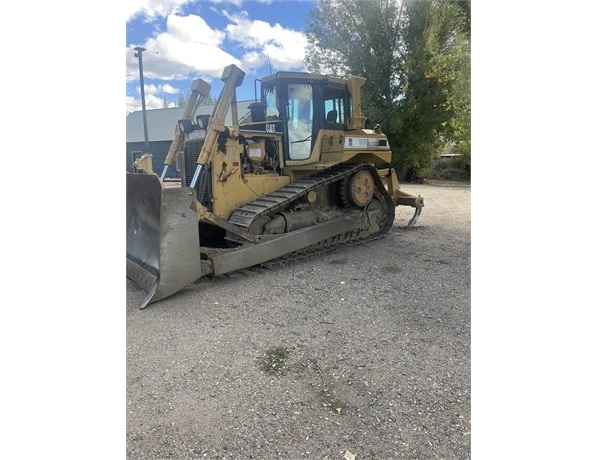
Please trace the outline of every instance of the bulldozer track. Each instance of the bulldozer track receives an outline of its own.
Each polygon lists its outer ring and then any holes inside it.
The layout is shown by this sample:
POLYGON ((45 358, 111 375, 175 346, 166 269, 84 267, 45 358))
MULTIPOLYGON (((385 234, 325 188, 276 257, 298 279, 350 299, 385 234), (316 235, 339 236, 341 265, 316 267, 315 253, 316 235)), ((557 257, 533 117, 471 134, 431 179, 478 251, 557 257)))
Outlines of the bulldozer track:
POLYGON ((253 201, 235 210, 228 221, 245 229, 249 229, 252 223, 257 217, 274 213, 284 210, 291 203, 301 198, 310 191, 322 186, 339 181, 366 166, 362 164, 339 164, 319 173, 298 181, 293 182, 259 199, 253 201))
POLYGON ((317 245, 311 246, 301 251, 294 252, 286 256, 262 263, 258 266, 268 269, 272 267, 283 265, 305 259, 308 259, 318 255, 327 254, 339 249, 345 249, 350 247, 362 245, 385 237, 387 233, 383 233, 379 233, 358 239, 354 239, 338 242, 333 241, 329 242, 329 240, 334 240, 334 237, 321 243, 326 243, 321 246, 317 245))
MULTIPOLYGON (((332 243, 321 246, 317 245, 311 246, 303 250, 294 252, 282 257, 265 262, 254 266, 223 274, 224 277, 230 277, 236 274, 253 273, 266 273, 268 270, 288 264, 311 258, 318 255, 328 254, 340 249, 346 249, 355 246, 360 246, 386 237, 386 233, 384 234, 379 233, 366 237, 342 242, 332 243)), ((201 281, 197 279, 196 283, 201 281)))
POLYGON ((329 252, 338 248, 362 244, 384 237, 392 226, 395 214, 393 204, 373 166, 347 163, 337 165, 301 180, 293 182, 262 198, 253 201, 239 208, 231 215, 229 222, 239 226, 247 230, 257 218, 283 211, 291 204, 304 196, 310 191, 320 187, 344 180, 360 170, 370 170, 376 184, 374 195, 379 201, 383 207, 382 212, 386 217, 380 231, 374 234, 366 233, 357 229, 352 229, 321 241, 300 251, 296 251, 285 256, 260 264, 260 266, 268 267, 282 264, 329 252))

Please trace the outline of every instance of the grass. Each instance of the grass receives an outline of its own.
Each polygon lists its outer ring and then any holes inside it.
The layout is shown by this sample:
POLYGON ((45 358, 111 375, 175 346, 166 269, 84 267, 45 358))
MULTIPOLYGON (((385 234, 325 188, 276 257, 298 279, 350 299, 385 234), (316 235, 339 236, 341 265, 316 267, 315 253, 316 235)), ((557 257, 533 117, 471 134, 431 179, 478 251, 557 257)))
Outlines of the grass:
POLYGON ((260 359, 260 366, 263 371, 270 375, 276 376, 280 376, 284 375, 288 372, 289 368, 287 363, 287 359, 290 353, 289 349, 283 346, 276 346, 278 347, 273 347, 267 350, 264 355, 260 359))
POLYGON ((346 404, 337 398, 333 396, 328 392, 324 392, 324 401, 322 404, 324 408, 328 410, 337 415, 341 415, 345 413, 346 408, 346 404))

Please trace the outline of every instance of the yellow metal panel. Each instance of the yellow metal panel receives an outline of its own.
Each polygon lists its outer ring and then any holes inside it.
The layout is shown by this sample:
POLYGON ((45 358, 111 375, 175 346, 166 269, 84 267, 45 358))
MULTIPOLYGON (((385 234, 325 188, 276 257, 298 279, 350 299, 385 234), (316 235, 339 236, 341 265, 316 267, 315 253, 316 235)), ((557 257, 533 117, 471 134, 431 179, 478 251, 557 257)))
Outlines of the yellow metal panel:
POLYGON ((286 185, 290 182, 290 176, 280 176, 273 173, 257 174, 246 174, 242 179, 240 169, 233 171, 224 181, 218 178, 218 173, 221 171, 214 170, 213 177, 213 213, 217 216, 224 219, 228 219, 234 210, 247 203, 262 197, 286 185))

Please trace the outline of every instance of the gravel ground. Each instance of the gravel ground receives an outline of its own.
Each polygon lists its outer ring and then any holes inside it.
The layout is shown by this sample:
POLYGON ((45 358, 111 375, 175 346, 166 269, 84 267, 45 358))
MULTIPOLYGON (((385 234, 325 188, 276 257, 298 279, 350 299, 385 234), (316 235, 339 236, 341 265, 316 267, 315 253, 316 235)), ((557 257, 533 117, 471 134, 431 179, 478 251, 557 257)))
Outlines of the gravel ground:
POLYGON ((200 281, 174 296, 139 310, 145 294, 127 281, 127 459, 301 459, 471 459, 470 262, 470 187, 466 185, 426 185, 404 184, 402 190, 423 196, 426 205, 416 227, 404 228, 412 213, 408 208, 398 208, 395 224, 387 237, 364 245, 337 250, 328 254, 265 269, 256 269, 200 281))

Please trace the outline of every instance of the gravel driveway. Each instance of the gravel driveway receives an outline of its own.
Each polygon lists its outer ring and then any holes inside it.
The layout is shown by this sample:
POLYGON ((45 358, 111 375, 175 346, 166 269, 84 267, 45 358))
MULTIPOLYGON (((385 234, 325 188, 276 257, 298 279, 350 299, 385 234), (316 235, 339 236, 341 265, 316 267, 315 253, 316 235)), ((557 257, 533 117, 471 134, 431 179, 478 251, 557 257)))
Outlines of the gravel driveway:
POLYGON ((395 224, 387 237, 364 245, 340 249, 325 255, 263 269, 250 270, 197 282, 174 296, 139 310, 145 294, 127 281, 127 459, 350 459, 469 459, 471 455, 470 330, 470 186, 460 185, 404 185, 403 191, 424 196, 425 206, 419 221, 414 228, 404 228, 412 213, 410 208, 398 208, 395 224))

